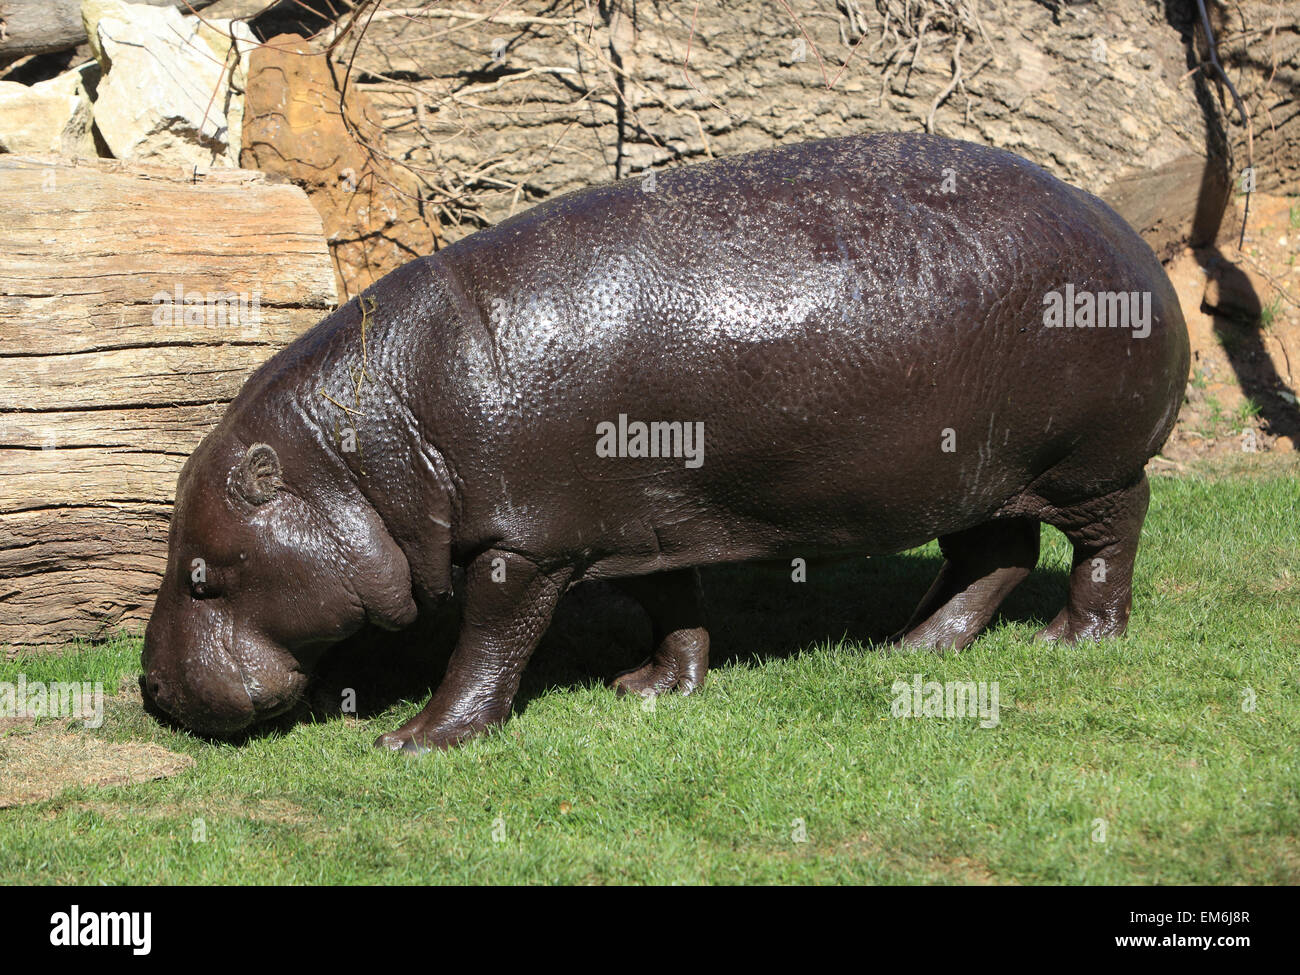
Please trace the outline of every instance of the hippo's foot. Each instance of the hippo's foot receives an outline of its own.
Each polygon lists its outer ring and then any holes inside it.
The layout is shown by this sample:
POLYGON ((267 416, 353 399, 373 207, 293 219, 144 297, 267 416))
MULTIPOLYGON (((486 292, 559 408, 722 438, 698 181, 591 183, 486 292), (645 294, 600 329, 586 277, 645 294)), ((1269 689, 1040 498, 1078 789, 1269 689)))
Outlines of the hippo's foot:
POLYGON ((617 583, 624 591, 639 601, 650 617, 656 648, 651 658, 638 667, 616 676, 610 683, 619 694, 655 695, 675 690, 687 695, 703 684, 708 669, 709 637, 704 625, 700 582, 697 570, 687 569, 622 580, 617 583))
POLYGON ((1077 613, 1072 618, 1070 606, 1063 608, 1048 626, 1044 627, 1035 634, 1034 639, 1041 642, 1058 642, 1071 644, 1082 641, 1094 641, 1121 636, 1126 632, 1131 596, 1123 603, 1123 611, 1099 615, 1095 614, 1077 613))
POLYGON ((618 695, 633 694, 644 696, 654 696, 680 689, 682 693, 689 694, 696 688, 697 684, 684 681, 679 683, 678 675, 674 667, 657 664, 652 657, 638 667, 618 675, 612 679, 611 685, 618 695))
POLYGON ((1042 642, 1055 642, 1059 641, 1067 643, 1075 642, 1070 633, 1068 608, 1063 608, 1049 624, 1041 629, 1034 635, 1033 639, 1042 642))
POLYGON ((938 539, 946 561, 935 581, 905 627, 891 638, 891 642, 916 649, 960 651, 970 645, 989 623, 1004 599, 1033 569, 1038 559, 1039 543, 1039 525, 1035 520, 1019 518, 990 522, 938 539))
POLYGON ((638 667, 618 675, 610 683, 619 695, 630 693, 645 696, 652 696, 676 690, 683 694, 690 694, 703 684, 707 673, 709 640, 707 632, 702 627, 672 632, 661 642, 654 656, 638 667))
POLYGON ((1140 533, 1149 501, 1149 485, 1144 475, 1132 486, 1067 509, 1053 509, 1043 519, 1060 528, 1073 544, 1073 557, 1066 605, 1049 624, 1036 634, 1037 641, 1070 643, 1092 641, 1121 636, 1125 633, 1131 608, 1131 581, 1140 533))
POLYGON ((420 755, 436 750, 447 750, 479 734, 491 726, 502 723, 501 720, 464 721, 447 723, 426 721, 425 712, 421 713, 396 730, 383 735, 374 742, 374 747, 414 755, 420 755))

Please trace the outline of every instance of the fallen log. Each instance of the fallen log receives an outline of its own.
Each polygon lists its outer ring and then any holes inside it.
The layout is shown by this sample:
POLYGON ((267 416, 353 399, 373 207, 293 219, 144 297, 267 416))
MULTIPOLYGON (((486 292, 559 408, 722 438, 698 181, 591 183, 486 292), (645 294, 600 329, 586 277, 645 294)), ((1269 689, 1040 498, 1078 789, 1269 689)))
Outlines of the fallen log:
POLYGON ((202 176, 105 160, 68 161, 4 155, 0 160, 0 646, 46 644, 102 636, 116 627, 139 628, 146 619, 163 569, 167 522, 179 467, 256 366, 322 317, 336 302, 334 276, 319 217, 299 188, 261 173, 217 168, 202 176))

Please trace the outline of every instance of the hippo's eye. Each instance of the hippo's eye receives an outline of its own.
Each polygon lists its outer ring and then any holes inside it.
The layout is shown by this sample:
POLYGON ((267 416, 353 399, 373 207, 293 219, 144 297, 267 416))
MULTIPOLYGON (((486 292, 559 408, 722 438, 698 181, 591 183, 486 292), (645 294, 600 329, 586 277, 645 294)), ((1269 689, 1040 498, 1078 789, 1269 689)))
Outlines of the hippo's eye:
POLYGON ((209 576, 204 582, 196 581, 192 579, 190 584, 191 594, 194 599, 207 599, 216 597, 221 595, 221 587, 209 576))

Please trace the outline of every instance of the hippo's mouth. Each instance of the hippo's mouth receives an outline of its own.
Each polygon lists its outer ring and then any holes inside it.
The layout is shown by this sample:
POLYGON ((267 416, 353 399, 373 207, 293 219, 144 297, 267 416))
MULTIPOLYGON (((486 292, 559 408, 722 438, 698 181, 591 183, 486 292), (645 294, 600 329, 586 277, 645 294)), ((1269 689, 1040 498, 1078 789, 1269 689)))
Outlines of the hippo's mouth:
POLYGON ((258 703, 250 698, 240 713, 220 712, 203 707, 201 702, 193 706, 161 701, 157 694, 149 689, 146 679, 142 677, 141 682, 143 695, 148 706, 195 735, 218 739, 234 738, 252 729, 282 717, 295 709, 305 697, 301 692, 280 695, 270 703, 258 703))
POLYGON ((175 698, 170 691, 163 689, 151 675, 145 674, 140 677, 140 686, 146 710, 198 736, 222 739, 232 737, 254 724, 261 718, 249 699, 238 711, 219 712, 209 707, 195 706, 188 701, 175 698))
POLYGON ((234 731, 238 732, 274 720, 294 710, 304 698, 309 678, 298 666, 287 668, 283 683, 278 689, 268 690, 256 678, 250 679, 240 659, 233 657, 251 708, 245 724, 234 731))

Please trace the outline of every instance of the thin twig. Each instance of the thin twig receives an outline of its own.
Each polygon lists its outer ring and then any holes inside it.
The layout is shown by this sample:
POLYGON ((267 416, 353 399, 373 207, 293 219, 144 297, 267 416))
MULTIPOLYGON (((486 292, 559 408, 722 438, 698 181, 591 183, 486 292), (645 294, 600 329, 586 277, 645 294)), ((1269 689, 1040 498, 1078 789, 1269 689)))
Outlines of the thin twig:
POLYGON ((949 84, 939 93, 931 104, 925 124, 927 133, 934 134, 934 117, 938 108, 943 102, 958 86, 961 82, 962 69, 960 59, 960 54, 965 38, 964 33, 958 35, 955 45, 952 58, 953 64, 953 73, 949 84))
POLYGON ((1235 87, 1229 79, 1218 58, 1215 41, 1204 0, 1197 0, 1198 9, 1207 44, 1209 62, 1230 92, 1247 132, 1247 166, 1251 173, 1251 178, 1245 187, 1246 197, 1238 246, 1240 250, 1244 245, 1244 238, 1249 212, 1254 180, 1253 165, 1253 127, 1251 119, 1235 87))

